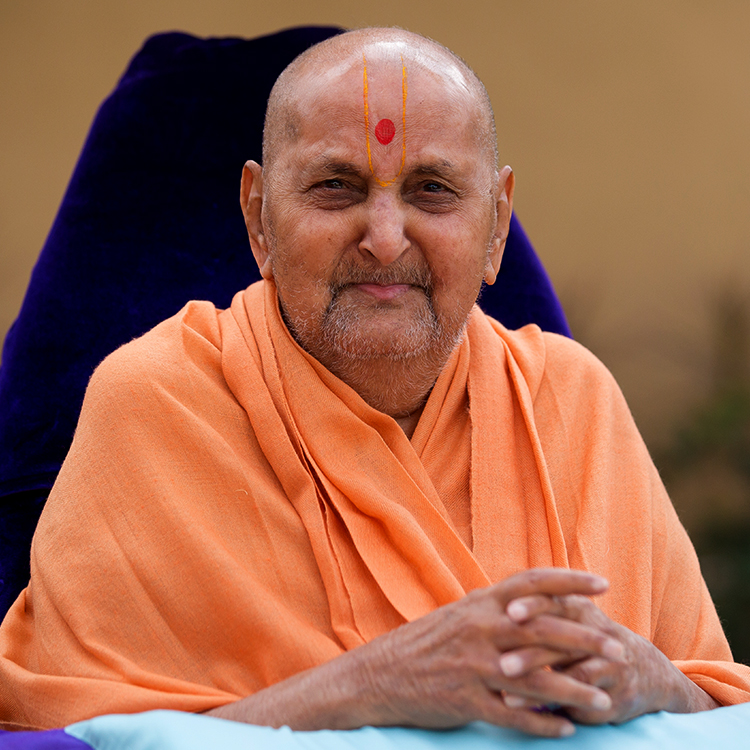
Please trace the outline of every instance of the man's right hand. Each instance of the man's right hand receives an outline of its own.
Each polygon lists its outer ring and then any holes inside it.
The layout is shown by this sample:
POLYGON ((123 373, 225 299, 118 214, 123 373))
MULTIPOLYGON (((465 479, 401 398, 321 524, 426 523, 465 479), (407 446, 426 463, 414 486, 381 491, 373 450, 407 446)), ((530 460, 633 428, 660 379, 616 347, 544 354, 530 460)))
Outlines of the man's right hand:
POLYGON ((529 646, 564 653, 569 661, 593 657, 615 660, 622 658, 622 645, 598 629, 565 618, 540 616, 523 623, 515 622, 506 613, 507 604, 516 599, 539 594, 552 597, 574 594, 589 596, 605 592, 607 580, 593 574, 562 569, 539 569, 526 571, 486 588, 473 591, 461 600, 440 608, 327 663, 297 675, 239 701, 207 712, 213 716, 269 726, 287 725, 294 729, 337 729, 393 725, 438 728, 453 727, 480 720, 543 736, 565 736, 575 731, 570 720, 550 713, 506 706, 502 696, 506 692, 540 705, 559 705, 584 710, 605 710, 612 704, 608 693, 559 671, 539 669, 515 678, 506 676, 499 667, 502 653, 529 646))

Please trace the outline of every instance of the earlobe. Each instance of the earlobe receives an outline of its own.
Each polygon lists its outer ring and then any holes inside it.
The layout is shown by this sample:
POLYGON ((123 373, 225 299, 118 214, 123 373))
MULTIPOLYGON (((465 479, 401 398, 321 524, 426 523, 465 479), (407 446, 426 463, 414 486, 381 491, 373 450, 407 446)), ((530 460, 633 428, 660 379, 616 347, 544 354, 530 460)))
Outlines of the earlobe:
POLYGON ((484 280, 487 285, 494 285, 498 274, 504 248, 504 242, 495 237, 492 241, 488 255, 487 261, 484 274, 484 280))
POLYGON ((259 164, 251 160, 244 165, 242 175, 240 201, 251 248, 262 277, 269 280, 273 278, 269 251, 263 229, 262 215, 263 201, 263 178, 262 169, 259 164))
MULTIPOLYGON (((259 263, 259 269, 262 278, 266 280, 272 280, 273 278, 272 264, 270 255, 265 244, 265 238, 261 235, 263 242, 263 246, 265 254, 265 259, 262 263, 259 263)), ((256 262, 257 260, 257 254, 256 256, 256 262)))
POLYGON ((512 211, 515 180, 512 169, 507 165, 499 172, 496 193, 497 197, 496 206, 496 217, 495 232, 490 244, 484 278, 485 282, 489 285, 494 284, 498 274, 508 235, 512 211))

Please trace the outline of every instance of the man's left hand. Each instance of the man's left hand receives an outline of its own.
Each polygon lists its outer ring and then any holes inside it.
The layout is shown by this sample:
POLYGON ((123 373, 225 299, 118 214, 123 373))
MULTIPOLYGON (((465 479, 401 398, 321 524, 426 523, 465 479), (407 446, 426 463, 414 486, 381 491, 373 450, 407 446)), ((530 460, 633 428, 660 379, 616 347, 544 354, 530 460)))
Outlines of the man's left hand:
MULTIPOLYGON (((538 618, 549 619, 554 626, 554 620, 572 620, 600 630, 623 645, 623 659, 611 660, 599 656, 590 657, 535 647, 518 649, 507 652, 501 657, 501 669, 508 677, 523 678, 537 670, 551 668, 606 691, 612 700, 612 706, 604 711, 561 706, 572 720, 585 724, 620 723, 642 714, 663 710, 678 713, 699 711, 717 707, 718 703, 677 669, 666 656, 647 640, 627 628, 612 621, 587 597, 576 595, 558 597, 535 595, 514 599, 506 607, 507 615, 518 623, 526 623, 538 618)), ((520 694, 506 693, 505 703, 512 708, 540 708, 534 701, 520 694)))

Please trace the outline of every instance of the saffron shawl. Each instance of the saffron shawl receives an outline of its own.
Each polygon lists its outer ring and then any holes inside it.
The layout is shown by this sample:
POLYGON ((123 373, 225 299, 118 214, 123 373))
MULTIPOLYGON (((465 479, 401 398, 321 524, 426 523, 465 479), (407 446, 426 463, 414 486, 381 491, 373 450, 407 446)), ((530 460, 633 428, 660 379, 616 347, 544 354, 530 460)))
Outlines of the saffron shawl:
POLYGON ((687 535, 677 518, 616 384, 603 366, 577 343, 531 326, 512 333, 474 308, 465 337, 435 384, 411 442, 391 418, 369 407, 357 394, 296 345, 280 317, 273 283, 261 282, 238 294, 227 311, 199 301, 106 358, 91 379, 73 444, 40 521, 32 547, 32 581, 12 607, 0 630, 0 723, 17 728, 59 726, 105 713, 128 713, 160 708, 199 712, 230 702, 334 657, 483 586, 530 567, 553 566, 586 569, 608 577, 612 588, 597 602, 609 616, 652 641, 692 679, 723 704, 750 700, 750 668, 734 664, 687 535))

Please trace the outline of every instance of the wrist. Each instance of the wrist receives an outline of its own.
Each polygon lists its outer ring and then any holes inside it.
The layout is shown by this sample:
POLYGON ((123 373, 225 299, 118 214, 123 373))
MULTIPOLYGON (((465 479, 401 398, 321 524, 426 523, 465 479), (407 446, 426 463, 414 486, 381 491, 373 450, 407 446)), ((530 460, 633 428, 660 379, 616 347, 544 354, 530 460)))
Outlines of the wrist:
POLYGON ((663 710, 674 713, 693 713, 713 709, 721 705, 709 694, 701 688, 670 662, 674 675, 674 687, 671 693, 670 698, 663 710))
POLYGON ((372 650, 363 646, 343 654, 327 663, 298 674, 237 701, 206 712, 210 716, 258 725, 275 727, 288 726, 293 730, 310 731, 325 729, 349 729, 384 723, 382 701, 377 701, 377 691, 370 677, 371 669, 367 657, 359 652, 372 650))

